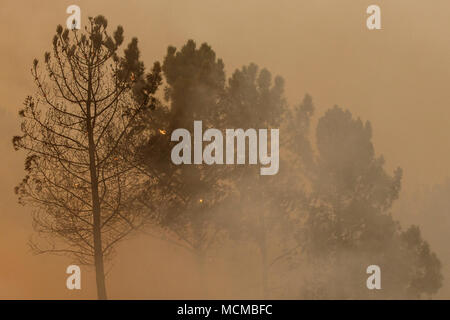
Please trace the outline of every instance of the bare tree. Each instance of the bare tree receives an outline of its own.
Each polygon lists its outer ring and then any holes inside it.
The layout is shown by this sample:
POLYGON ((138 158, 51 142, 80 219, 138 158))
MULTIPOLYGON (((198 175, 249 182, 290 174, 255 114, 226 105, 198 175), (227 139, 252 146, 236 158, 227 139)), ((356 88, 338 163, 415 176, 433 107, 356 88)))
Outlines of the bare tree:
POLYGON ((159 63, 155 63, 152 73, 145 75, 143 63, 139 61, 139 51, 134 37, 124 52, 124 57, 119 57, 118 50, 123 41, 123 28, 119 26, 111 37, 107 32, 107 21, 102 15, 90 19, 84 32, 64 30, 60 25, 53 39, 53 51, 45 53, 45 71, 38 67, 38 60, 34 60, 32 74, 38 89, 36 95, 25 98, 24 109, 18 113, 24 118, 21 127, 23 135, 12 138, 15 148, 27 151, 25 164, 26 176, 15 190, 21 203, 30 205, 35 208, 33 215, 34 227, 42 237, 32 242, 32 248, 38 253, 54 253, 69 254, 81 263, 95 265, 98 299, 107 299, 104 260, 112 254, 115 245, 144 222, 145 217, 134 203, 138 188, 148 179, 134 169, 134 165, 125 161, 124 153, 133 153, 131 140, 145 138, 134 134, 136 120, 151 109, 158 102, 153 96, 161 82, 159 63))

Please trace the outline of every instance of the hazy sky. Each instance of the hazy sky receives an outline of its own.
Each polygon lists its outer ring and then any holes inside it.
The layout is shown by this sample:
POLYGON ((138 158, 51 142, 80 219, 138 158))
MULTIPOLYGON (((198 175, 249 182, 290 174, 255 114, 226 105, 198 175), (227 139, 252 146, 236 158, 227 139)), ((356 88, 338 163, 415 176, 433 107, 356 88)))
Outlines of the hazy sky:
MULTIPOLYGON (((33 82, 29 71, 34 57, 42 59, 44 52, 51 49, 51 41, 57 24, 65 25, 67 5, 78 4, 82 11, 82 24, 90 16, 104 14, 113 28, 120 23, 124 28, 126 40, 138 36, 143 60, 150 67, 155 60, 162 60, 168 45, 180 46, 189 39, 208 43, 224 61, 228 76, 237 67, 253 62, 286 79, 286 92, 290 105, 299 102, 306 92, 312 95, 319 113, 336 104, 348 109, 355 115, 372 122, 376 152, 385 156, 389 169, 399 166, 403 168, 405 188, 438 182, 449 175, 450 151, 448 144, 450 133, 449 83, 450 71, 450 2, 446 0, 423 1, 415 0, 277 0, 192 0, 65 1, 59 0, 26 1, 22 0, 0 0, 1 41, 0 104, 1 159, 0 228, 0 297, 91 297, 95 290, 88 283, 81 293, 69 293, 65 288, 65 269, 70 259, 31 256, 25 244, 32 233, 29 209, 18 206, 12 190, 23 176, 23 157, 12 150, 11 137, 18 132, 17 111, 26 95, 33 92, 33 82), (370 31, 365 28, 366 8, 371 4, 381 5, 383 31, 370 31)), ((110 274, 110 290, 113 297, 170 297, 187 295, 176 281, 183 279, 183 272, 172 268, 175 256, 165 243, 147 245, 148 239, 133 241, 133 250, 140 251, 145 263, 137 268, 132 258, 122 252, 110 274), (155 267, 152 263, 156 258, 166 262, 155 267), (157 270, 168 277, 151 276, 157 270)))

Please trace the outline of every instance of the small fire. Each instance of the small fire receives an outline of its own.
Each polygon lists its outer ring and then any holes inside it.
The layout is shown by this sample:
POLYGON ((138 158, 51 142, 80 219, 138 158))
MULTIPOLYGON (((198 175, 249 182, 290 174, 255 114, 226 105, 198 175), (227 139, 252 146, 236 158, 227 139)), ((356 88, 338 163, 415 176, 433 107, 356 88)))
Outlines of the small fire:
POLYGON ((203 199, 199 199, 199 203, 203 203, 203 199))
POLYGON ((134 81, 135 80, 135 76, 134 73, 131 73, 130 77, 131 81, 134 81))
POLYGON ((163 135, 165 135, 166 134, 166 130, 160 129, 158 129, 159 133, 163 135))

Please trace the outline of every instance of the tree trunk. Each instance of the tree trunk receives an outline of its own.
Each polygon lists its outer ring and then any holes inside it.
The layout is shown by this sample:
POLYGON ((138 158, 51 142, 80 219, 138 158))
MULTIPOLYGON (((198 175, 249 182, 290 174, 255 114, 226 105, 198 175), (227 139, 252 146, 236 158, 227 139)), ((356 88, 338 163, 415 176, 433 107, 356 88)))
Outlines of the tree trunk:
MULTIPOLYGON (((94 150, 95 146, 92 133, 89 133, 89 148, 90 168, 91 186, 93 211, 93 227, 94 249, 94 257, 96 276, 97 292, 99 300, 107 300, 104 269, 101 227, 101 215, 98 186, 98 179, 96 167, 95 151, 94 150)), ((92 132, 92 128, 91 129, 87 131, 92 132)))
POLYGON ((94 254, 94 260, 96 276, 97 294, 99 300, 107 300, 105 277, 103 255, 101 228, 101 214, 98 185, 98 179, 95 148, 96 148, 94 140, 94 129, 92 124, 91 111, 91 96, 92 90, 91 75, 91 71, 89 67, 88 96, 86 105, 87 109, 87 127, 89 151, 89 160, 91 184, 92 202, 93 224, 94 254))
MULTIPOLYGON (((103 258, 102 240, 101 233, 101 224, 100 209, 98 191, 98 184, 97 177, 95 174, 95 179, 93 179, 92 184, 93 210, 93 217, 94 249, 94 256, 96 276, 97 294, 99 300, 105 300, 107 299, 105 279, 104 265, 103 258)), ((92 169, 91 171, 91 179, 92 177, 92 169)), ((94 169, 95 172, 95 166, 94 169)))

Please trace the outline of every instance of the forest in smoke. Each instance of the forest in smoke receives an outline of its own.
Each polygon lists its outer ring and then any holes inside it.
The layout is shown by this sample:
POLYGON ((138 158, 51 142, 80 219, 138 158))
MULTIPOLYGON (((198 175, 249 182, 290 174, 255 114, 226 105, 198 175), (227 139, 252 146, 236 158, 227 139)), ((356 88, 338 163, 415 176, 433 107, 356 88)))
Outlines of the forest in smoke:
MULTIPOLYGON (((106 300, 108 283, 105 267, 116 259, 116 246, 136 234, 146 234, 179 247, 195 261, 191 276, 195 278, 199 297, 220 296, 208 282, 208 274, 220 277, 218 272, 214 273, 212 260, 223 260, 234 273, 246 269, 253 277, 239 277, 239 286, 254 287, 254 298, 321 299, 409 299, 432 298, 443 286, 442 262, 421 232, 423 222, 418 219, 412 227, 400 222, 392 215, 402 187, 402 169, 386 170, 384 157, 376 151, 372 141, 378 130, 342 106, 334 106, 318 115, 312 96, 307 95, 295 105, 289 105, 285 96, 283 78, 254 63, 242 62, 243 66, 226 75, 224 62, 209 44, 187 40, 179 49, 170 45, 161 61, 142 61, 136 37, 124 45, 123 27, 111 28, 104 16, 89 19, 86 30, 70 31, 59 26, 47 53, 33 62, 31 71, 36 91, 28 96, 19 112, 22 119, 21 134, 13 137, 14 147, 26 156, 24 178, 15 189, 19 200, 31 212, 35 231, 31 247, 35 253, 67 254, 74 262, 94 267, 98 298, 106 300), (175 165, 170 161, 171 132, 179 127, 192 131, 193 120, 202 120, 204 128, 280 128, 280 170, 275 176, 260 176, 258 165, 175 165), (377 264, 382 270, 382 290, 368 290, 366 267, 377 264)), ((432 196, 448 191, 448 185, 443 185, 432 190, 418 210, 447 212, 448 204, 434 201, 432 196)), ((139 264, 139 255, 132 257, 139 264)))

